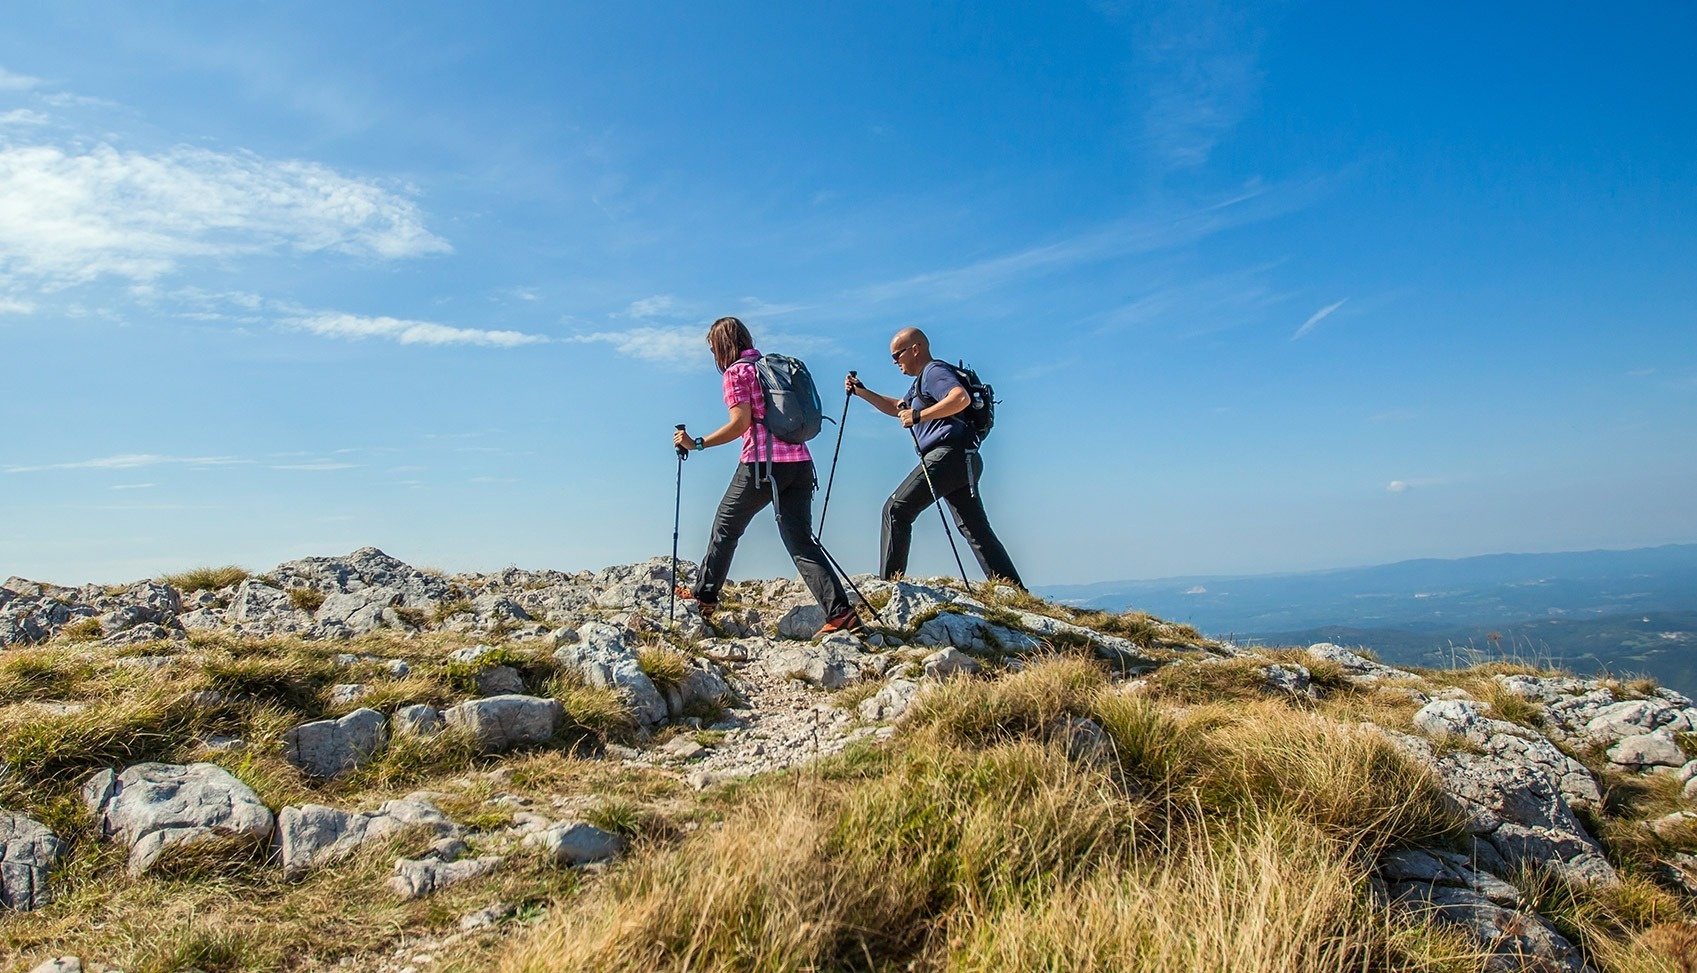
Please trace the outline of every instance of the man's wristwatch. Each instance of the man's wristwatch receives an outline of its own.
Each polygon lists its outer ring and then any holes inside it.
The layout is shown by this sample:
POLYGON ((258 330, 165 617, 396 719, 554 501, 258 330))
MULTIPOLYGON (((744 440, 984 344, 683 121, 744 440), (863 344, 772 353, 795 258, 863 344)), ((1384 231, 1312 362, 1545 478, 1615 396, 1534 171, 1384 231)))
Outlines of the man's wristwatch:
POLYGON ((696 450, 700 451, 706 449, 703 437, 695 437, 694 443, 696 450))

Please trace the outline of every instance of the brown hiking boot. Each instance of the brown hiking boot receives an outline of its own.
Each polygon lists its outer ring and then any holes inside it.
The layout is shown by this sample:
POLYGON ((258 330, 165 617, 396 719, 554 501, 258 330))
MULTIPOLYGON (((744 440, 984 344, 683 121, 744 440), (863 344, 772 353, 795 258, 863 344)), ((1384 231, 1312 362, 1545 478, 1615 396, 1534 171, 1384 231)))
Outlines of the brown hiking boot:
POLYGON ((704 620, 715 612, 718 606, 716 602, 705 601, 698 598, 693 591, 682 585, 676 585, 673 593, 681 600, 696 602, 698 612, 704 620))
POLYGON ((817 634, 825 635, 840 631, 858 635, 864 633, 865 625, 852 607, 826 621, 817 634))

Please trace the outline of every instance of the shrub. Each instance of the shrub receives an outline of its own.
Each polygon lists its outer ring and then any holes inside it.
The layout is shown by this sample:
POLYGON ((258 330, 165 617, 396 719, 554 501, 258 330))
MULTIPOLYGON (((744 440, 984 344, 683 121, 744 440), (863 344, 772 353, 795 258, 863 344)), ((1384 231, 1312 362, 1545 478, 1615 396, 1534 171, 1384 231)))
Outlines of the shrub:
POLYGON ((69 640, 76 642, 85 642, 94 641, 102 638, 104 634, 102 625, 98 619, 93 617, 86 617, 66 624, 60 629, 60 634, 69 640))
POLYGON ((637 654, 637 666, 662 690, 678 687, 688 675, 690 667, 687 658, 675 650, 658 647, 648 647, 639 650, 637 654))
POLYGON ((434 623, 439 625, 460 614, 470 614, 475 612, 475 607, 471 601, 462 597, 441 602, 436 605, 432 612, 431 618, 434 623))

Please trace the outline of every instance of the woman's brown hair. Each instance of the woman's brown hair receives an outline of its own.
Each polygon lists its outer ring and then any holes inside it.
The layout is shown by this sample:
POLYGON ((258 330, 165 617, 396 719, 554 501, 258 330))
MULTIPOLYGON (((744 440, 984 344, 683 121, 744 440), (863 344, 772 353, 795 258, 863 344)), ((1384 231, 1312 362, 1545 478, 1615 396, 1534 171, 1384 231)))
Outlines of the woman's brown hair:
POLYGON ((755 346, 751 336, 745 325, 736 317, 723 317, 714 322, 707 334, 707 342, 713 354, 717 366, 722 373, 738 361, 743 351, 751 349, 755 346))

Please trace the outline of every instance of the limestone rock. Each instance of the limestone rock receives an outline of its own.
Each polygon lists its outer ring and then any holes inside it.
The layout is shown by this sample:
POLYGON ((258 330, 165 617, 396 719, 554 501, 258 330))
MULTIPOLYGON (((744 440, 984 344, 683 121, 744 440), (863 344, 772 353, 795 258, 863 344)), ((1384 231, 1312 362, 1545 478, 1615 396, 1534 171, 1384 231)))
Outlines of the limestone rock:
POLYGON ((53 865, 66 849, 66 845, 45 826, 22 814, 0 811, 0 906, 17 911, 31 911, 50 902, 48 875, 53 865))
POLYGON ((440 731, 445 724, 442 714, 434 707, 427 704, 413 704, 398 708, 391 720, 392 732, 398 734, 404 733, 419 736, 431 736, 440 731))
POLYGON ((1608 750, 1606 755, 1612 763, 1633 771, 1674 770, 1685 764, 1687 758, 1676 742, 1662 730, 1657 732, 1625 737, 1608 750))
POLYGON ((1043 644, 1031 635, 994 624, 976 616, 951 612, 944 612, 921 625, 913 640, 918 645, 941 647, 953 647, 975 653, 1008 652, 1027 652, 1041 649, 1043 644))
POLYGON ((315 804, 284 808, 278 816, 277 835, 285 877, 292 879, 303 876, 310 868, 347 857, 366 841, 376 840, 409 828, 421 829, 443 836, 458 835, 459 827, 419 793, 402 799, 386 802, 374 811, 353 813, 315 804))
POLYGON ((1306 667, 1293 664, 1274 664, 1266 667, 1265 672, 1267 690, 1274 693, 1303 697, 1312 697, 1314 693, 1310 671, 1306 667))
POLYGON ((1381 679, 1416 678, 1413 674, 1403 670, 1381 664, 1349 650, 1331 643, 1318 643, 1309 646, 1306 651, 1315 658, 1335 662, 1341 665, 1347 675, 1360 682, 1373 682, 1381 679))
POLYGON ((814 643, 765 643, 759 647, 758 659, 763 668, 772 675, 793 675, 826 689, 840 688, 860 678, 862 653, 858 651, 858 644, 852 638, 838 639, 833 637, 814 643))
POLYGON ((1519 909, 1521 902, 1517 889, 1486 870, 1476 870, 1465 856, 1426 850, 1404 850, 1385 855, 1376 869, 1394 906, 1420 913, 1430 912, 1443 922, 1459 926, 1490 953, 1485 969, 1510 973, 1533 969, 1546 969, 1580 973, 1587 969, 1576 947, 1535 915, 1519 909))
POLYGON ((604 623, 589 623, 579 629, 579 642, 559 647, 554 654, 555 658, 575 668, 591 686, 614 688, 623 692, 641 722, 652 725, 662 722, 668 717, 667 703, 650 678, 641 670, 635 653, 627 644, 620 630, 604 623))
POLYGON ((388 880, 388 887, 404 899, 417 899, 449 886, 484 876, 495 870, 502 862, 502 858, 492 856, 472 859, 446 861, 435 858, 397 860, 392 877, 388 880))
POLYGON ((1485 717, 1475 701, 1436 700, 1423 707, 1414 717, 1414 724, 1431 737, 1458 736, 1479 749, 1480 753, 1457 750, 1439 755, 1425 740, 1392 734, 1410 752, 1427 762, 1468 818, 1467 830, 1474 836, 1480 863, 1492 871, 1509 872, 1522 864, 1545 866, 1577 884, 1614 883, 1619 878, 1574 812, 1574 807, 1598 807, 1601 801, 1597 786, 1584 766, 1566 756, 1547 739, 1517 725, 1485 717))
POLYGON ((825 612, 816 604, 807 604, 791 608, 781 616, 777 624, 777 634, 782 638, 803 640, 812 638, 826 622, 825 612))
POLYGON ((892 680, 876 693, 859 704, 857 712, 861 718, 873 722, 892 721, 903 715, 921 690, 920 683, 910 680, 897 678, 892 680))
POLYGON ((542 848, 557 865, 578 865, 608 860, 616 856, 623 850, 625 842, 621 837, 580 821, 560 823, 526 837, 523 842, 524 846, 542 848))
POLYGON ((362 708, 338 719, 313 721, 292 728, 284 733, 285 758, 314 777, 333 778, 352 771, 365 764, 383 749, 387 742, 387 721, 381 712, 362 708))
POLYGON ((272 814, 249 787, 216 765, 201 763, 182 765, 143 762, 118 773, 108 770, 98 772, 85 783, 82 791, 84 802, 96 820, 97 833, 102 837, 115 837, 130 845, 129 872, 138 876, 154 866, 168 848, 220 837, 262 841, 270 838, 274 823, 272 814))
POLYGON ((516 694, 523 694, 525 687, 523 677, 516 669, 505 665, 496 665, 479 671, 474 678, 476 694, 482 697, 516 694))
POLYGON ((947 648, 927 656, 923 661, 924 674, 931 679, 943 679, 956 675, 971 675, 979 673, 983 669, 976 660, 954 648, 947 648))
POLYGON ((494 751, 508 749, 516 746, 542 744, 552 739, 563 717, 563 708, 557 700, 520 695, 503 695, 468 701, 447 710, 443 715, 448 726, 464 726, 476 736, 485 750, 494 751))

